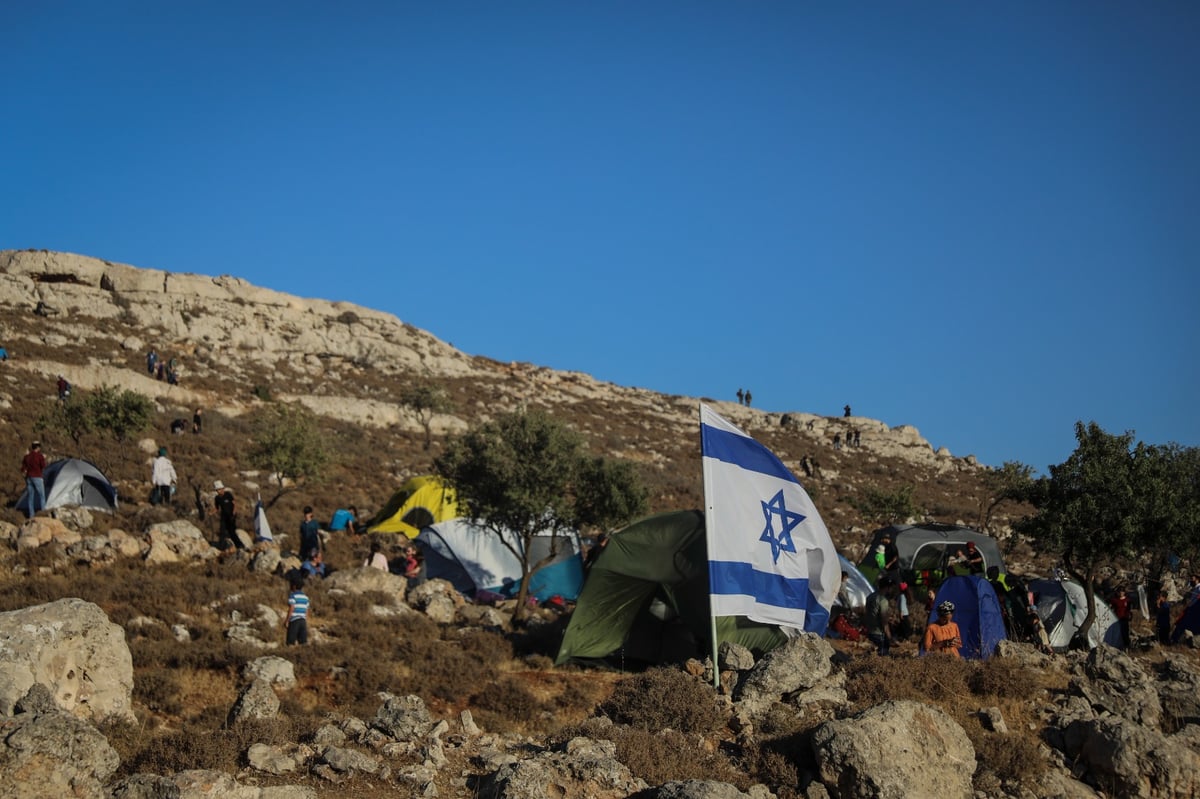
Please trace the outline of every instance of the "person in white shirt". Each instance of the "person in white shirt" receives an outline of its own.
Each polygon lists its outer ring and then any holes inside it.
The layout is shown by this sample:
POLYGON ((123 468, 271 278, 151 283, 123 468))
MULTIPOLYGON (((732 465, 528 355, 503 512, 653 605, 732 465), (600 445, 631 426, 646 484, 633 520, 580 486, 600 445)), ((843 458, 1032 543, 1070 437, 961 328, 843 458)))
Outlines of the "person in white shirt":
POLYGON ((177 475, 172 463, 167 456, 167 447, 160 447, 157 456, 152 463, 152 471, 151 480, 152 484, 151 501, 154 505, 170 503, 174 487, 177 481, 177 475))
POLYGON ((389 571, 389 567, 387 559, 382 552, 380 543, 376 541, 371 544, 370 556, 362 563, 364 569, 368 567, 378 569, 385 572, 389 571))

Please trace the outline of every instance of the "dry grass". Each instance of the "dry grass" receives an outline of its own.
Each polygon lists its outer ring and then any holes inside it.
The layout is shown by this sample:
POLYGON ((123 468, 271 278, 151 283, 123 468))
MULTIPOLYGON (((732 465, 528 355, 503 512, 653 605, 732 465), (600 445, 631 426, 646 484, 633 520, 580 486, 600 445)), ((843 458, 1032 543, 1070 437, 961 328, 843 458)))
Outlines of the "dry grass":
POLYGON ((939 707, 963 727, 977 752, 977 786, 1001 778, 1019 780, 1039 776, 1046 768, 1045 759, 1038 754, 1040 722, 1028 700, 1042 691, 1065 689, 1066 676, 1053 670, 1034 670, 1011 660, 996 658, 981 662, 945 657, 899 658, 861 657, 849 662, 847 688, 853 714, 886 700, 912 700, 939 707), (979 717, 979 710, 998 706, 1009 730, 1007 734, 995 733, 985 728, 979 717))
MULTIPOLYGON (((779 716, 760 730, 765 740, 753 751, 735 752, 709 686, 674 670, 656 671, 628 679, 610 672, 551 668, 566 619, 508 634, 442 628, 420 615, 381 619, 369 611, 386 597, 334 595, 312 584, 313 628, 325 642, 287 650, 262 650, 229 642, 223 634, 232 611, 253 618, 260 603, 281 611, 287 594, 282 580, 252 574, 239 562, 147 567, 138 560, 81 568, 53 546, 19 554, 0 552, 0 612, 71 596, 92 600, 126 630, 135 668, 134 704, 139 724, 105 728, 122 758, 121 774, 203 767, 237 770, 249 740, 303 740, 331 714, 374 715, 379 691, 419 694, 443 718, 469 706, 483 728, 538 736, 590 729, 598 706, 621 723, 606 727, 622 761, 648 782, 692 778, 720 779, 745 787, 750 779, 774 785, 782 799, 794 794, 799 774, 811 758, 806 742, 813 720, 779 716), (261 654, 282 654, 294 663, 299 686, 283 695, 279 722, 228 727, 225 718, 241 686, 241 667, 261 654), (176 623, 186 624, 192 640, 179 644, 169 632, 176 623), (140 616, 158 619, 160 625, 133 625, 140 616)), ((77 444, 53 429, 40 435, 49 457, 82 456, 96 460, 120 488, 123 504, 116 514, 94 514, 93 534, 117 528, 136 534, 155 521, 186 517, 215 540, 215 519, 198 511, 192 488, 208 500, 213 479, 226 481, 239 499, 242 527, 247 527, 256 484, 267 501, 275 496, 265 477, 248 469, 243 457, 253 433, 250 417, 206 408, 203 435, 170 435, 171 419, 190 419, 192 408, 166 400, 144 437, 169 447, 181 487, 172 509, 148 505, 149 456, 132 441, 120 447, 94 433, 77 444)), ((323 479, 285 493, 268 509, 274 531, 292 546, 303 505, 312 504, 321 519, 350 504, 369 517, 405 478, 427 472, 443 441, 424 451, 420 433, 393 427, 366 430, 338 420, 320 420, 335 458, 323 479)), ((906 461, 835 451, 802 428, 774 426, 752 427, 752 434, 791 463, 807 453, 841 474, 837 483, 810 482, 838 544, 859 543, 843 533, 853 526, 867 527, 850 502, 864 484, 886 491, 901 485, 917 485, 916 501, 946 521, 973 520, 979 479, 969 472, 936 477, 906 461)), ((642 458, 653 511, 702 507, 700 457, 693 438, 660 433, 659 420, 617 398, 585 398, 547 409, 580 430, 598 453, 636 453, 642 458)), ((856 704, 901 695, 950 706, 955 689, 980 706, 999 704, 1014 730, 1028 721, 1010 675, 926 670, 910 677, 870 657, 868 666, 852 666, 856 704)), ((46 321, 7 312, 3 320, 12 357, 82 364, 92 357, 109 357, 112 368, 143 372, 144 354, 120 349, 119 340, 147 333, 120 320, 71 320, 71 330, 92 330, 84 347, 51 347, 33 337, 46 321)), ((53 380, 13 371, 12 400, 0 429, 0 452, 23 453, 53 395, 53 380)), ((497 396, 540 405, 536 383, 497 364, 494 378, 446 378, 444 387, 468 422, 495 406, 497 396)), ((185 357, 185 387, 245 403, 254 403, 254 384, 229 375, 215 354, 185 357)), ((338 393, 394 402, 407 376, 365 361, 344 370, 338 393)), ((1007 768, 1027 758, 1019 743, 988 737, 973 717, 958 715, 982 754, 1007 768)), ((312 393, 320 382, 283 360, 261 380, 274 395, 312 393)), ((368 543, 334 535, 327 560, 335 568, 354 568, 366 554, 368 543)), ((0 495, 14 501, 23 487, 14 468, 0 472, 0 495)), ((22 519, 11 507, 2 507, 0 518, 18 525, 22 519)), ((350 786, 345 796, 372 796, 370 787, 350 786)), ((278 643, 282 633, 258 625, 265 638, 278 643)), ((153 342, 166 355, 172 342, 153 342)))

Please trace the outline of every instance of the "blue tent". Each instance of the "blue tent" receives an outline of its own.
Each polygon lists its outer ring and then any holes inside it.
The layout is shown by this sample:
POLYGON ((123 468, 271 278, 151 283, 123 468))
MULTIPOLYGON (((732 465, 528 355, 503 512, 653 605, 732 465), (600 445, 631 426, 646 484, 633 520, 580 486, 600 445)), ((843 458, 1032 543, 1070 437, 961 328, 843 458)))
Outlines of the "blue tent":
POLYGON ((1185 609, 1176 622, 1170 639, 1172 643, 1176 643, 1182 638, 1185 631, 1189 631, 1194 635, 1200 635, 1200 601, 1195 601, 1188 605, 1185 609))
POLYGON ((936 605, 949 599, 955 606, 954 620, 959 627, 962 638, 961 656, 970 659, 986 659, 993 654, 999 641, 1006 638, 1005 628, 1000 605, 994 590, 987 580, 977 575, 951 577, 945 580, 938 589, 935 599, 935 606, 927 623, 932 624, 936 621, 936 605))

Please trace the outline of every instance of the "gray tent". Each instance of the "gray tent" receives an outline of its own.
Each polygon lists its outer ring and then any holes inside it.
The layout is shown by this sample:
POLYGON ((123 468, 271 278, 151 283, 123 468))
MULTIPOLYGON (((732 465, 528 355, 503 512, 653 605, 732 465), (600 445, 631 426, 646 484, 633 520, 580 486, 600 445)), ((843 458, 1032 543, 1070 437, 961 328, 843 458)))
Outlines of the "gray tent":
MULTIPOLYGON (((77 506, 110 512, 118 507, 117 490, 103 473, 93 464, 85 460, 69 458, 53 462, 46 467, 43 477, 46 496, 46 510, 64 506, 77 506)), ((26 511, 30 502, 27 489, 17 501, 16 508, 21 511, 26 511)))
MULTIPOLYGON (((1071 580, 1037 579, 1027 582, 1027 588, 1034 596, 1039 616, 1053 648, 1059 651, 1067 651, 1087 614, 1086 592, 1082 586, 1071 580)), ((1096 615, 1088 635, 1088 648, 1092 649, 1102 643, 1118 648, 1123 645, 1119 623, 1112 609, 1098 595, 1095 599, 1096 615)))
POLYGON ((921 525, 893 525, 876 531, 863 561, 859 565, 860 571, 874 583, 879 571, 874 561, 874 551, 881 544, 884 537, 890 535, 899 555, 899 564, 902 577, 911 584, 939 584, 949 573, 952 564, 957 574, 967 574, 965 565, 953 565, 957 552, 965 550, 967 542, 974 542, 984 561, 984 570, 995 565, 1003 575, 1006 570, 997 540, 990 536, 971 529, 954 525, 930 523, 921 525))

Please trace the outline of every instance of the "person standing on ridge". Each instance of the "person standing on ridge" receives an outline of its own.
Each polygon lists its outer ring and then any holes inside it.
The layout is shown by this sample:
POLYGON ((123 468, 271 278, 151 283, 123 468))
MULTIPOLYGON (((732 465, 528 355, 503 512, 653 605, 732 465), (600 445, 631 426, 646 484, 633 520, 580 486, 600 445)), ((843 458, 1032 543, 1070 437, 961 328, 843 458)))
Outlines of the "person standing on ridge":
POLYGON ((33 441, 28 452, 22 459, 21 468, 26 484, 26 491, 28 500, 27 511, 29 520, 34 518, 36 512, 45 508, 46 501, 43 476, 47 461, 41 451, 40 441, 33 441))
POLYGON ((844 406, 844 417, 849 418, 851 415, 851 406, 848 404, 844 406))

